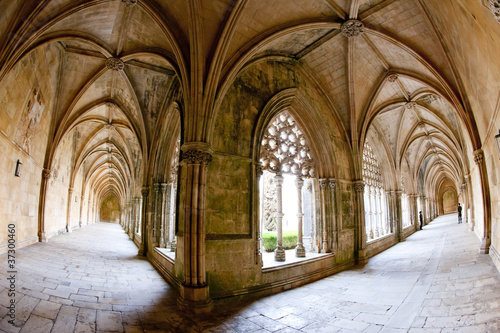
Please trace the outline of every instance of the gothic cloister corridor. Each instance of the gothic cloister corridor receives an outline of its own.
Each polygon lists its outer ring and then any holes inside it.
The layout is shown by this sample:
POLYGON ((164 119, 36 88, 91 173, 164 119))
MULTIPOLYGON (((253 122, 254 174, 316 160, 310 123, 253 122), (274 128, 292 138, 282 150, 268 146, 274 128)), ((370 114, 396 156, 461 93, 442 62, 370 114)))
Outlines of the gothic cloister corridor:
POLYGON ((22 296, 18 296, 16 327, 7 323, 7 309, 3 306, 7 293, 6 275, 1 271, 1 332, 132 332, 413 332, 500 332, 500 276, 489 256, 477 253, 478 240, 465 224, 456 224, 456 214, 439 217, 403 242, 370 259, 369 263, 295 289, 249 301, 217 300, 211 314, 197 316, 179 312, 176 293, 146 259, 137 255, 137 249, 118 224, 101 223, 54 237, 49 243, 37 243, 18 250, 18 287, 22 296))

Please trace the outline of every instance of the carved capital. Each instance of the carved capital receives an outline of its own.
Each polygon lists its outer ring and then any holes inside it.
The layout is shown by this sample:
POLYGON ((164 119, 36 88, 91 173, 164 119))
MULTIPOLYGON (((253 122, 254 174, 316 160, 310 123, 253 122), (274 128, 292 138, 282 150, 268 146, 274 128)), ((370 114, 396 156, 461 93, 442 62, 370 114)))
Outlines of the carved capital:
POLYGON ((159 183, 155 183, 154 185, 153 183, 153 189, 155 193, 158 193, 160 190, 160 185, 159 183))
POLYGON ((147 187, 142 187, 141 193, 143 197, 147 197, 149 194, 149 188, 147 187))
POLYGON ((304 180, 300 177, 297 177, 296 180, 296 184, 297 188, 301 189, 302 188, 304 184, 304 180))
POLYGON ((358 20, 349 20, 345 22, 344 22, 341 27, 341 31, 344 36, 348 38, 357 37, 361 35, 364 31, 364 26, 362 22, 358 20))
POLYGON ((106 67, 109 69, 117 71, 122 70, 123 70, 124 66, 124 64, 122 60, 118 58, 108 58, 105 63, 106 67))
POLYGON ((388 76, 387 79, 389 82, 393 83, 397 81, 398 77, 398 75, 396 74, 392 74, 388 76))
POLYGON ((479 166, 484 163, 484 151, 482 149, 478 149, 474 151, 474 159, 475 163, 479 166))
POLYGON ((363 181, 358 181, 353 184, 354 191, 360 193, 358 192, 363 192, 365 188, 365 185, 363 181))
POLYGON ((42 175, 43 179, 46 179, 47 180, 51 178, 51 170, 49 169, 43 169, 42 171, 42 175))
POLYGON ((319 185, 321 190, 325 190, 327 186, 327 181, 329 181, 325 178, 321 178, 320 180, 319 178, 319 185))
POLYGON ((138 3, 138 0, 122 0, 122 3, 127 7, 132 7, 138 3))
POLYGON ((68 190, 69 195, 71 195, 72 194, 74 190, 73 187, 69 187, 68 190))
POLYGON ((336 180, 332 178, 333 179, 329 179, 328 181, 330 189, 334 190, 336 187, 336 180))
POLYGON ((161 189, 162 193, 166 193, 167 190, 169 185, 168 183, 161 183, 161 189))
POLYGON ((193 149, 194 150, 190 150, 184 151, 182 156, 184 161, 185 159, 188 164, 200 164, 205 165, 209 164, 212 160, 212 155, 209 153, 205 151, 193 149))
POLYGON ((255 166, 256 171, 256 175, 259 177, 263 175, 263 165, 260 163, 256 163, 255 166))

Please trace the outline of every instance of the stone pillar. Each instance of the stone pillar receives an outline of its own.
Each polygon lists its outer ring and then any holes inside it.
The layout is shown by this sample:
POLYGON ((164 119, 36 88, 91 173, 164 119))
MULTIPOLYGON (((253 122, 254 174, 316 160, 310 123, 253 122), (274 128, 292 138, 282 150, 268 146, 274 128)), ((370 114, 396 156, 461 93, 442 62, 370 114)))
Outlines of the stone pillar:
POLYGON ((322 219, 321 218, 322 226, 322 238, 321 253, 327 253, 329 252, 328 247, 328 243, 327 236, 328 238, 327 226, 326 219, 327 221, 326 210, 326 197, 327 179, 321 179, 319 180, 320 188, 321 211, 321 215, 322 219))
POLYGON ((154 196, 152 203, 153 204, 151 217, 152 235, 153 247, 159 247, 159 240, 160 236, 159 234, 160 230, 161 216, 161 212, 160 208, 161 200, 160 184, 158 183, 153 184, 154 196))
POLYGON ((81 196, 80 204, 79 221, 79 227, 82 228, 83 224, 82 217, 83 217, 82 213, 83 215, 83 207, 85 198, 83 194, 81 196))
POLYGON ((276 217, 277 231, 277 247, 275 251, 275 261, 284 261, 286 260, 285 256, 285 252, 283 248, 282 241, 282 220, 284 215, 282 211, 282 192, 283 176, 280 174, 275 174, 274 180, 276 185, 277 205, 276 217))
POLYGON ((491 243, 491 208, 489 186, 488 177, 486 167, 484 160, 484 153, 482 149, 478 149, 474 151, 474 160, 478 168, 480 174, 482 198, 483 207, 484 223, 483 233, 479 252, 483 254, 488 254, 491 243))
POLYGON ((336 207, 336 197, 335 193, 336 187, 336 180, 334 179, 329 179, 330 197, 331 217, 333 230, 332 231, 333 242, 332 246, 332 252, 334 251, 333 249, 339 248, 338 247, 338 232, 339 228, 337 220, 336 207))
POLYGON ((177 241, 177 239, 175 233, 175 227, 176 229, 175 222, 175 206, 176 205, 172 206, 172 200, 175 200, 176 196, 176 182, 171 183, 173 184, 169 184, 170 191, 169 208, 168 213, 169 211, 168 219, 167 223, 169 224, 169 236, 171 251, 172 252, 176 251, 177 241))
POLYGON ((356 237, 357 258, 357 262, 361 264, 365 264, 369 261, 366 256, 366 241, 365 220, 364 209, 364 188, 365 186, 363 180, 359 180, 354 182, 353 186, 355 194, 355 217, 357 218, 356 237))
POLYGON ((384 227, 383 222, 383 218, 382 199, 382 189, 383 188, 379 187, 376 189, 377 193, 376 200, 377 206, 378 226, 378 232, 380 237, 385 235, 384 227))
POLYGON ((364 200, 364 207, 365 221, 366 235, 368 240, 372 240, 374 236, 372 231, 371 218, 370 191, 370 187, 366 187, 364 190, 363 196, 364 200))
POLYGON ((395 191, 396 196, 395 197, 395 203, 396 223, 396 233, 397 231, 399 241, 401 242, 405 241, 404 233, 403 231, 402 200, 402 196, 403 192, 401 191, 395 191))
POLYGON ((426 224, 427 214, 426 201, 426 197, 424 196, 422 196, 420 197, 422 210, 423 221, 422 226, 425 226, 426 224))
POLYGON ((178 305, 181 310, 197 313, 202 313, 211 311, 213 303, 209 296, 209 288, 206 282, 205 249, 206 251, 205 239, 206 235, 205 226, 205 211, 206 193, 207 173, 208 165, 212 160, 211 148, 204 144, 196 143, 182 145, 184 166, 183 164, 185 177, 183 178, 185 189, 183 208, 185 209, 183 216, 183 279, 180 289, 180 295, 178 299, 178 305))
POLYGON ((73 232, 72 231, 70 223, 71 217, 71 200, 73 192, 73 187, 69 187, 68 190, 67 212, 66 221, 66 231, 69 233, 73 232))
MULTIPOLYGON (((256 220, 254 224, 256 229, 255 236, 255 264, 262 268, 263 264, 261 249, 261 232, 262 234, 261 227, 262 223, 261 223, 263 216, 263 199, 261 206, 260 197, 264 198, 264 193, 254 191, 255 195, 254 196, 254 206, 259 208, 257 212, 256 220)), ((263 166, 259 163, 255 163, 255 182, 254 188, 264 190, 260 188, 260 180, 263 174, 263 166)))
POLYGON ((315 232, 314 213, 313 200, 314 202, 313 195, 313 190, 312 192, 313 187, 312 185, 313 183, 311 179, 308 179, 306 187, 306 196, 308 205, 308 209, 306 210, 308 213, 306 221, 306 228, 307 226, 310 234, 310 249, 312 252, 315 248, 314 245, 316 240, 315 237, 315 232))
POLYGON ((40 191, 39 209, 38 224, 38 238, 39 242, 47 242, 48 240, 45 231, 45 222, 44 218, 45 212, 46 196, 47 194, 48 182, 51 176, 51 170, 47 169, 42 169, 42 177, 40 191))
POLYGON ((148 249, 148 238, 147 231, 148 233, 147 220, 147 208, 148 204, 149 188, 146 186, 144 186, 141 191, 142 197, 142 204, 140 208, 141 212, 141 242, 139 248, 138 254, 142 256, 146 256, 148 249))
POLYGON ((303 245, 303 219, 304 215, 303 213, 303 209, 302 190, 304 182, 302 178, 297 176, 296 183, 298 199, 298 210, 297 214, 298 222, 298 238, 296 250, 296 257, 305 257, 306 255, 305 249, 303 245))
POLYGON ((413 209, 412 210, 415 231, 419 230, 420 229, 419 224, 418 205, 418 201, 417 203, 418 197, 419 196, 415 194, 411 197, 413 209))
POLYGON ((170 192, 168 183, 162 183, 161 186, 161 203, 160 226, 160 236, 159 234, 160 239, 159 244, 160 248, 165 248, 168 243, 168 238, 169 228, 168 230, 169 225, 167 223, 169 215, 169 207, 170 209, 169 200, 169 196, 170 192))
POLYGON ((91 205, 91 202, 90 197, 87 203, 87 220, 86 225, 88 226, 90 223, 91 205))
POLYGON ((394 231, 394 225, 393 220, 394 222, 393 201, 393 191, 386 191, 386 201, 388 226, 387 227, 387 232, 392 234, 394 231))

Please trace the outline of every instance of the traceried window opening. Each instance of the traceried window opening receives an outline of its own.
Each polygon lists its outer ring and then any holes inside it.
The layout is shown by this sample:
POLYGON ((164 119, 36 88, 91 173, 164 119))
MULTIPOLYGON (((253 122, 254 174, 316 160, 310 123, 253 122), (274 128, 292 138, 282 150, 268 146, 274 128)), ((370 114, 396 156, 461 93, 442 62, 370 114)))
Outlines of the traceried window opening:
POLYGON ((362 169, 363 180, 365 184, 364 193, 365 218, 366 232, 368 241, 372 241, 384 236, 391 232, 385 209, 386 207, 386 198, 383 186, 382 177, 377 158, 373 151, 372 147, 366 142, 364 145, 363 156, 363 171, 362 169))
POLYGON ((159 236, 159 247, 161 248, 170 249, 171 255, 165 251, 164 253, 168 255, 173 259, 175 258, 173 254, 176 250, 176 245, 177 243, 175 233, 176 206, 177 184, 177 179, 179 163, 180 147, 180 135, 176 142, 173 154, 170 161, 170 173, 167 182, 161 184, 161 213, 159 216, 160 231, 159 236))
POLYGON ((405 189, 405 185, 403 177, 401 180, 401 186, 403 190, 403 192, 401 198, 402 218, 402 224, 403 228, 409 227, 412 223, 411 222, 409 204, 409 196, 406 194, 405 189))
MULTIPOLYGON (((263 234, 262 246, 269 251, 274 249, 274 257, 276 261, 285 261, 285 246, 295 247, 296 257, 306 257, 306 251, 303 243, 304 201, 307 209, 311 202, 312 194, 310 193, 309 178, 314 177, 314 164, 306 138, 293 117, 286 110, 274 117, 266 129, 262 141, 260 161, 264 173, 260 180, 261 196, 261 230, 263 234), (306 190, 304 190, 304 179, 306 179, 306 190)), ((310 239, 312 219, 309 213, 305 218, 307 228, 306 235, 310 239)))

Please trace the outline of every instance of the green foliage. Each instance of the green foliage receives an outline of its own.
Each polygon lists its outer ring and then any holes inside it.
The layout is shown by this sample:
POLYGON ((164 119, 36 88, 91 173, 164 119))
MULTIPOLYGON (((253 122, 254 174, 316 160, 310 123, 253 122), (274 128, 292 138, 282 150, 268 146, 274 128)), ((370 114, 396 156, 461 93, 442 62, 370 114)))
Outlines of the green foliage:
MULTIPOLYGON (((271 252, 276 249, 277 241, 277 233, 264 233, 262 237, 262 243, 264 248, 266 252, 271 252)), ((295 248, 297 244, 297 240, 298 236, 296 231, 287 231, 283 233, 283 246, 285 250, 291 249, 295 248)))

